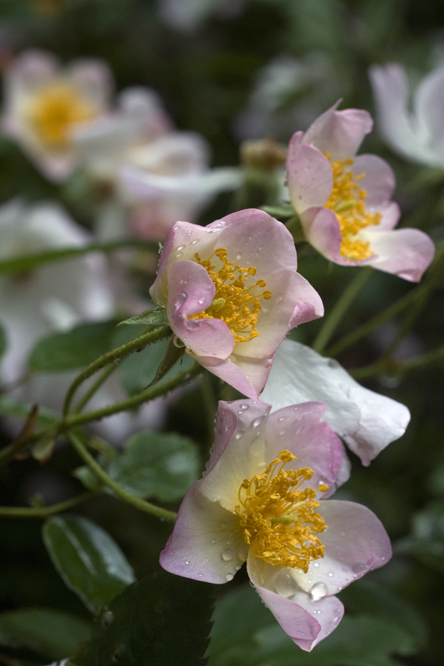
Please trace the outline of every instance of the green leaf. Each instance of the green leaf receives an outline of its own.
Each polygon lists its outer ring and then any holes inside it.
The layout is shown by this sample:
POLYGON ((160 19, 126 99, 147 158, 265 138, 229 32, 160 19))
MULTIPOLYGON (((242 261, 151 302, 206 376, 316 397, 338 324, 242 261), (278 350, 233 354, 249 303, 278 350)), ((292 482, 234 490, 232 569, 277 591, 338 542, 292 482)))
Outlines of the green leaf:
POLYGON ((95 623, 89 648, 84 655, 72 658, 77 666, 108 666, 113 663, 123 666, 203 666, 207 662, 203 657, 208 641, 212 602, 210 585, 178 577, 174 577, 163 572, 154 574, 131 586, 115 599, 108 611, 95 623))
POLYGON ((7 348, 7 336, 4 328, 0 323, 0 358, 3 356, 7 348))
POLYGON ((364 580, 359 580, 341 592, 341 601, 345 604, 347 611, 351 610, 356 613, 370 614, 381 619, 385 618, 390 622, 394 622, 410 634, 418 647, 425 645, 427 638, 427 627, 423 617, 418 612, 415 607, 402 598, 387 586, 364 580))
POLYGON ((159 327, 168 325, 167 311, 165 307, 161 306, 157 306, 140 314, 120 322, 117 326, 126 325, 140 325, 152 327, 159 327))
POLYGON ((4 646, 27 648, 49 659, 64 659, 75 651, 79 642, 84 641, 90 636, 90 625, 81 619, 63 612, 42 608, 30 608, 0 614, 0 644, 4 646))
POLYGON ((116 325, 115 321, 104 322, 80 325, 67 332, 53 334, 38 341, 31 353, 29 360, 29 366, 31 370, 43 372, 58 372, 82 368, 112 348, 112 338, 116 325))
POLYGON ((148 430, 140 432, 131 438, 124 447, 123 453, 112 460, 107 470, 112 479, 124 488, 136 496, 144 498, 153 497, 161 501, 172 501, 182 498, 188 489, 198 477, 199 467, 198 451, 196 446, 191 440, 178 435, 157 433, 148 430))
POLYGON ((55 567, 68 587, 78 595, 92 613, 98 614, 113 598, 134 581, 134 573, 118 546, 104 530, 85 518, 74 516, 58 516, 49 519, 43 526, 43 540, 55 567))

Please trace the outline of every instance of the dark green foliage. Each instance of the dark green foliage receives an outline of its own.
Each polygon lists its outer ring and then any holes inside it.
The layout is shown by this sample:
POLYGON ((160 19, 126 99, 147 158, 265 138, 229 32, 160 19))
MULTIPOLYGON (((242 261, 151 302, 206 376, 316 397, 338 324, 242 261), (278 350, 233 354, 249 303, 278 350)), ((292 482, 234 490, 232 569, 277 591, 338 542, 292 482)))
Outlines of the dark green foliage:
POLYGON ((163 572, 159 574, 154 574, 132 585, 116 599, 95 623, 90 643, 82 655, 74 657, 73 662, 76 666, 108 666, 114 662, 122 666, 145 666, 149 664, 167 666, 203 666, 207 661, 203 658, 208 642, 212 606, 211 585, 169 575, 163 572))

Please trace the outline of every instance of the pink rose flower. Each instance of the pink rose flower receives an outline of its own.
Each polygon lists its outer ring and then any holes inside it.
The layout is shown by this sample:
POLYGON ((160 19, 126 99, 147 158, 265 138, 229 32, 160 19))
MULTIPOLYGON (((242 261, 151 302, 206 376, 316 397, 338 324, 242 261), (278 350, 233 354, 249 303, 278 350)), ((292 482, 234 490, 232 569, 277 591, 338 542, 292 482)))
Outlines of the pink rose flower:
POLYGON ((303 277, 297 273, 297 259, 293 241, 285 226, 261 210, 251 209, 234 213, 203 227, 184 222, 177 222, 169 232, 160 262, 158 275, 150 291, 154 301, 167 308, 169 324, 186 349, 200 364, 250 398, 256 399, 264 386, 272 364, 275 351, 291 328, 323 315, 323 306, 319 295, 303 277))
POLYGON ((433 258, 435 249, 433 243, 426 234, 416 229, 406 229, 394 230, 401 214, 396 203, 390 201, 395 185, 394 175, 389 165, 376 155, 365 154, 355 157, 356 152, 366 134, 370 132, 373 124, 370 115, 366 111, 354 109, 336 111, 337 103, 313 122, 305 134, 301 132, 295 133, 290 141, 287 162, 287 181, 291 200, 296 211, 299 215, 308 241, 324 256, 335 263, 349 266, 368 265, 417 283, 433 258))
POLYGON ((325 500, 333 491, 344 455, 340 441, 328 425, 320 420, 326 407, 322 403, 310 402, 289 406, 270 414, 270 406, 262 402, 240 400, 229 403, 219 403, 215 442, 205 475, 191 487, 184 499, 172 534, 160 557, 160 565, 171 573, 211 583, 221 584, 231 580, 246 560, 250 578, 258 593, 282 627, 297 645, 308 651, 335 629, 343 615, 343 605, 334 595, 367 572, 383 565, 391 556, 390 541, 378 518, 365 507, 348 501, 325 500))
POLYGON ((108 109, 109 99, 113 85, 111 72, 103 61, 92 59, 81 59, 73 62, 70 67, 62 70, 57 60, 51 53, 35 50, 30 50, 23 53, 14 60, 5 72, 5 111, 2 122, 3 132, 19 142, 45 176, 54 181, 64 181, 77 165, 77 153, 72 141, 72 134, 76 128, 105 113, 108 109))

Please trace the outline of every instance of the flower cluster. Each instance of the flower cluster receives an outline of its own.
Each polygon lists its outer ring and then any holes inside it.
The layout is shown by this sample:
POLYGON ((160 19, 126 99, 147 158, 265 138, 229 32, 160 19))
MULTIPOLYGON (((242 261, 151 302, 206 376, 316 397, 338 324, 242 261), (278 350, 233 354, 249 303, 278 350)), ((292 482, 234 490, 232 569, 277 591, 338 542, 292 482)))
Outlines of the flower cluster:
MULTIPOLYGON (((205 369, 246 397, 218 405, 214 445, 204 475, 187 492, 159 563, 169 572, 218 585, 230 581, 245 562, 253 587, 293 641, 308 652, 335 629, 345 612, 336 594, 369 571, 382 566, 392 556, 389 539, 380 521, 369 509, 353 502, 330 498, 349 477, 351 467, 344 444, 366 465, 405 431, 411 415, 403 405, 360 386, 334 359, 327 359, 305 345, 285 338, 291 329, 324 316, 323 301, 311 284, 300 274, 291 223, 300 223, 307 241, 327 259, 343 266, 370 266, 417 283, 434 258, 432 239, 418 229, 396 229, 401 209, 392 199, 396 181, 391 167, 377 155, 355 155, 373 123, 367 111, 353 109, 337 111, 337 103, 289 141, 285 175, 273 170, 282 198, 275 214, 289 211, 289 229, 265 210, 246 207, 204 226, 192 222, 214 193, 247 185, 240 168, 209 170, 209 150, 205 140, 194 132, 176 131, 156 92, 140 87, 125 89, 112 106, 113 77, 104 62, 80 60, 64 70, 48 52, 29 51, 7 66, 3 131, 17 140, 49 181, 64 182, 80 167, 95 197, 92 207, 99 221, 91 232, 75 224, 57 205, 13 202, 0 208, 0 258, 7 264, 20 255, 84 249, 96 233, 100 240, 132 234, 139 237, 164 240, 159 266, 149 292, 158 308, 142 322, 150 325, 140 336, 106 353, 88 366, 68 387, 60 429, 51 431, 51 447, 56 435, 67 433, 78 452, 84 446, 68 431, 90 399, 97 417, 116 415, 107 402, 120 399, 106 382, 117 364, 135 350, 170 337, 165 358, 151 384, 158 384, 177 357, 175 344, 205 369), (71 413, 72 396, 81 384, 103 368, 103 374, 86 389, 71 413)), ((115 313, 115 282, 126 293, 127 276, 110 279, 105 258, 90 254, 74 258, 67 267, 55 264, 0 279, 2 318, 10 343, 1 367, 5 380, 13 384, 27 372, 26 358, 39 338, 86 321, 111 320, 115 313)), ((374 68, 371 74, 383 127, 396 148, 402 142, 404 154, 430 164, 442 164, 441 144, 430 145, 442 123, 433 104, 440 99, 441 69, 424 82, 417 94, 418 123, 428 131, 420 137, 405 108, 406 87, 401 70, 392 65, 387 69, 374 68), (397 132, 393 132, 395 108, 401 119, 397 132)), ((118 485, 86 451, 84 457, 97 476, 126 498, 132 495, 118 485)), ((124 424, 114 421, 106 435, 111 441, 134 426, 132 413, 124 424)), ((164 12, 181 25, 179 2, 161 2, 164 12)), ((145 417, 153 428, 162 421, 164 409, 157 406, 145 417)), ((140 406, 148 394, 140 389, 120 408, 140 406)), ((193 363, 193 372, 183 373, 183 384, 201 369, 193 363)), ((247 168, 262 170, 261 160, 253 160, 247 168)), ((285 161, 285 147, 279 146, 279 165, 285 161)), ((17 395, 35 401, 20 385, 17 395)), ((167 392, 159 383, 151 397, 167 392)), ((139 324, 146 314, 124 321, 139 324)), ((158 507, 158 516, 172 513, 158 507)), ((140 500, 139 507, 155 507, 140 500)))

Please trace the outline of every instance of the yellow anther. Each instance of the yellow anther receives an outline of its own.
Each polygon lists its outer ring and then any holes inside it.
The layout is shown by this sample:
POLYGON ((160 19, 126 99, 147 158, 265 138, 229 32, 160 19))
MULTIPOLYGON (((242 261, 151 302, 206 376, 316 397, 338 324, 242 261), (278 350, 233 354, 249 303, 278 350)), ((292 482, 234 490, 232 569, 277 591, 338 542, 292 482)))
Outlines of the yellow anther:
POLYGON ((327 492, 325 491, 329 490, 329 488, 328 486, 322 483, 319 486, 319 490, 322 492, 327 492))
POLYGON ((81 95, 77 90, 65 83, 56 83, 42 88, 30 103, 27 112, 27 117, 35 133, 41 142, 50 148, 59 149, 64 148, 69 144, 70 134, 74 125, 92 119, 96 114, 95 110, 81 95))
MULTIPOLYGON (((357 261, 368 258, 374 255, 368 242, 360 240, 357 236, 361 230, 369 226, 378 225, 381 219, 381 213, 372 213, 367 210, 364 201, 367 196, 367 192, 359 186, 357 181, 361 180, 365 174, 355 174, 350 168, 354 162, 353 157, 343 161, 339 160, 331 162, 333 174, 333 187, 330 197, 324 206, 334 211, 337 217, 342 235, 341 250, 341 255, 350 261, 357 261)), ((327 152, 325 156, 330 160, 330 156, 327 152)))
POLYGON ((252 266, 244 268, 228 261, 226 248, 218 248, 208 259, 203 260, 197 252, 194 256, 196 262, 205 268, 214 284, 216 289, 212 304, 204 311, 189 317, 191 319, 218 318, 225 322, 231 331, 235 342, 248 342, 261 334, 257 330, 257 324, 262 305, 260 299, 269 300, 272 296, 271 290, 252 296, 251 291, 257 287, 261 288, 266 286, 266 282, 261 279, 254 284, 247 285, 249 278, 257 273, 256 268, 252 266), (216 271, 216 265, 219 261, 219 267, 216 271))
MULTIPOLYGON (((235 512, 239 516, 245 540, 250 546, 256 556, 276 567, 286 567, 297 568, 307 572, 310 562, 324 556, 324 546, 316 535, 328 528, 324 520, 315 510, 320 505, 316 498, 316 491, 311 488, 299 489, 301 485, 313 475, 313 470, 307 468, 284 470, 284 465, 297 459, 290 451, 286 450, 279 453, 277 457, 269 464, 264 472, 242 482, 239 489, 239 505, 235 507, 235 512)), ((320 484, 319 490, 324 493, 325 484, 320 484)))

